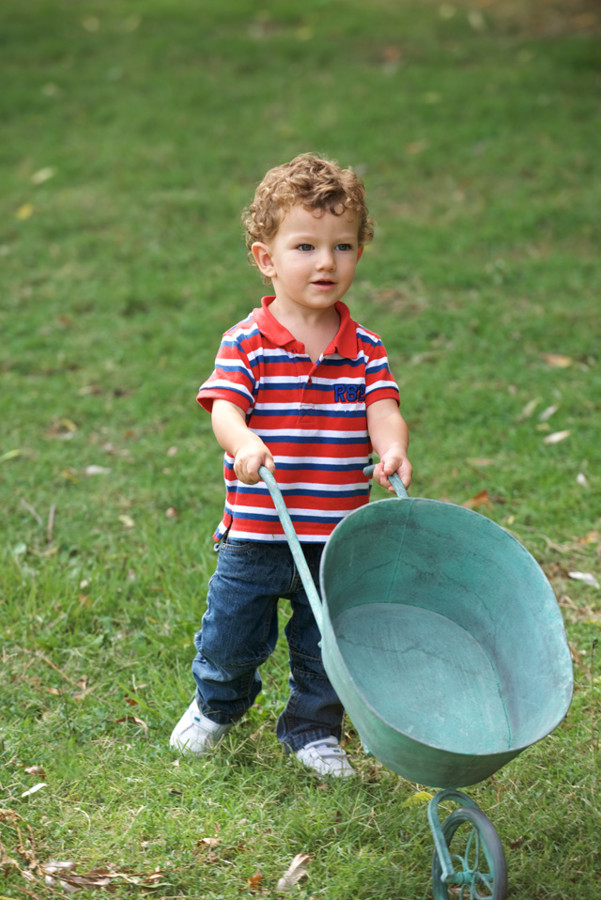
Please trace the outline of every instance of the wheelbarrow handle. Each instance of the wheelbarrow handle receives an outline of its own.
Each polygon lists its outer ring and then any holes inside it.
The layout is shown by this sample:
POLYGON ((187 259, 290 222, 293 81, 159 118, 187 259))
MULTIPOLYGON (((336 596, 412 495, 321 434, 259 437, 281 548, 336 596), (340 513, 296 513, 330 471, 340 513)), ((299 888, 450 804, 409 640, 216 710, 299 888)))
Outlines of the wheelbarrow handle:
POLYGON ((286 536, 295 564, 320 632, 323 634, 322 625, 322 617, 323 617, 321 600, 312 576, 281 491, 275 477, 265 466, 260 466, 258 473, 268 488, 286 536))
MULTIPOLYGON (((399 475, 395 472, 388 476, 391 483, 399 499, 409 499, 408 493, 399 475)), ((376 466, 372 464, 363 469, 363 474, 368 478, 372 478, 376 466)))

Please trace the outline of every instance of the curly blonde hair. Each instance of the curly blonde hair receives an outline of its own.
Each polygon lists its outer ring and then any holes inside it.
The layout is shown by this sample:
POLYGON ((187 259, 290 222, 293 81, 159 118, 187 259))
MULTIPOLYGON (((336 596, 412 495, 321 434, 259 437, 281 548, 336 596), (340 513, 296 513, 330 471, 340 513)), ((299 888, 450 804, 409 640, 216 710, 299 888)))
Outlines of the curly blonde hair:
POLYGON ((365 189, 362 181, 351 168, 342 169, 337 162, 328 160, 312 153, 303 153, 287 163, 270 169, 257 187, 253 201, 243 212, 242 219, 246 233, 246 245, 249 251, 249 260, 254 263, 250 249, 254 242, 269 242, 275 235, 284 217, 293 206, 300 205, 309 210, 329 211, 335 215, 341 215, 348 211, 355 212, 359 218, 358 243, 362 247, 373 239, 373 222, 365 202, 365 189))

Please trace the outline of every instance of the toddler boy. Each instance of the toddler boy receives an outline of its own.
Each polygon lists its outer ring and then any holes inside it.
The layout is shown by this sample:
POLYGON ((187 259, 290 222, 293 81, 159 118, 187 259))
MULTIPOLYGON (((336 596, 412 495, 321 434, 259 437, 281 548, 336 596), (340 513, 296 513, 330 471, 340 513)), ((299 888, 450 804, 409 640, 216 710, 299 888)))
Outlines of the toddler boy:
POLYGON ((316 584, 322 550, 331 531, 348 513, 368 502, 370 485, 361 472, 375 450, 380 458, 373 477, 391 490, 388 476, 396 471, 408 488, 412 470, 407 455, 409 431, 398 409, 399 395, 380 337, 353 321, 342 298, 351 286, 358 261, 374 233, 362 182, 354 172, 313 154, 304 154, 267 172, 244 218, 249 257, 274 290, 252 313, 224 334, 211 377, 199 388, 198 403, 211 414, 215 437, 224 450, 225 512, 215 534, 219 553, 216 571, 209 583, 207 608, 195 640, 197 653, 192 666, 197 696, 173 730, 170 746, 202 757, 253 704, 261 688, 259 669, 274 650, 278 636, 278 600, 288 599, 292 614, 285 628, 290 660, 289 699, 277 723, 277 737, 287 750, 316 772, 346 777, 354 772, 340 744, 343 708, 324 671, 319 646, 320 635, 268 490, 257 473, 261 465, 275 473, 316 584))

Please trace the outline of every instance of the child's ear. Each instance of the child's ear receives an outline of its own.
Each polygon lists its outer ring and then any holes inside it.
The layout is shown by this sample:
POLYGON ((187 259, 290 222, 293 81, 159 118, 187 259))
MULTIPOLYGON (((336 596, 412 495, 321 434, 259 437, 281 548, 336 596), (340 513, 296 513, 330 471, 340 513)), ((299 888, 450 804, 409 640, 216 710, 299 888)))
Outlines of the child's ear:
POLYGON ((358 250, 357 258, 357 262, 359 261, 364 251, 364 246, 360 246, 358 250))
POLYGON ((270 249, 268 245, 261 242, 254 242, 251 246, 251 252, 257 266, 262 274, 268 278, 272 278, 276 273, 273 263, 270 249))

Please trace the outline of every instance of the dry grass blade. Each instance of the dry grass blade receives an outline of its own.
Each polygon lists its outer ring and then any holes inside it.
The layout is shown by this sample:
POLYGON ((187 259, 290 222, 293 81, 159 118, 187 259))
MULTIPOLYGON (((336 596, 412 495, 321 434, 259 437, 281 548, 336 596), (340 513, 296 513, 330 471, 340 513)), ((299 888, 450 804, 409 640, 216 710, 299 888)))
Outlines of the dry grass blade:
POLYGON ((18 813, 9 809, 0 809, 0 826, 4 826, 12 837, 12 841, 15 845, 16 853, 21 857, 21 861, 10 856, 4 842, 0 839, 0 868, 6 870, 15 869, 29 882, 35 881, 35 872, 39 869, 39 865, 36 854, 35 839, 33 830, 18 813), (24 838, 24 830, 28 836, 24 838), (21 863, 26 863, 26 869, 21 863))
POLYGON ((83 890, 106 889, 111 890, 117 883, 139 886, 156 886, 164 876, 159 868, 149 873, 137 873, 127 870, 120 870, 110 867, 99 867, 82 874, 76 872, 76 864, 69 861, 63 862, 51 862, 40 866, 40 871, 46 884, 51 887, 60 887, 67 891, 72 892, 83 890))
MULTIPOLYGON (((51 889, 72 892, 83 890, 105 889, 110 890, 120 883, 135 886, 153 887, 159 884, 163 877, 163 872, 158 867, 151 872, 142 873, 110 866, 101 866, 80 874, 76 872, 77 864, 72 861, 50 861, 44 864, 38 860, 34 832, 17 812, 7 809, 0 809, 0 826, 5 826, 12 834, 12 840, 20 861, 10 855, 4 843, 0 839, 0 870, 16 869, 29 884, 39 884, 51 889)), ((34 892, 18 886, 19 891, 34 898, 38 898, 34 892)))
POLYGON ((81 689, 84 687, 83 683, 75 681, 67 675, 51 660, 46 656, 42 654, 37 654, 38 658, 40 658, 43 662, 49 666, 60 675, 60 676, 71 684, 81 689))

